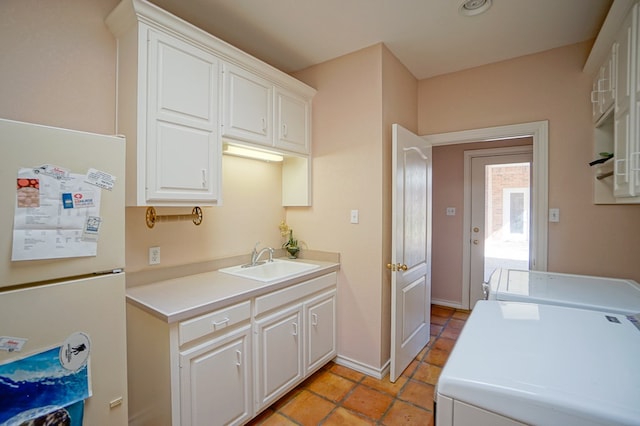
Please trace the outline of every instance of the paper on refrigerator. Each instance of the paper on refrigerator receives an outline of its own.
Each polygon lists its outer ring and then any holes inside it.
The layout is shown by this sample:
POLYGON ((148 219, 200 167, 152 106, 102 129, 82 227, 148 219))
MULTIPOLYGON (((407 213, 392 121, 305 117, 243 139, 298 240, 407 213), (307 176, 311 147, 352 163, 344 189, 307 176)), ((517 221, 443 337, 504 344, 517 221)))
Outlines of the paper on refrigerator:
POLYGON ((100 188, 87 182, 87 175, 74 173, 59 167, 47 165, 35 168, 21 168, 18 173, 16 191, 16 204, 14 221, 12 261, 74 257, 97 256, 97 238, 101 222, 100 213, 100 188))

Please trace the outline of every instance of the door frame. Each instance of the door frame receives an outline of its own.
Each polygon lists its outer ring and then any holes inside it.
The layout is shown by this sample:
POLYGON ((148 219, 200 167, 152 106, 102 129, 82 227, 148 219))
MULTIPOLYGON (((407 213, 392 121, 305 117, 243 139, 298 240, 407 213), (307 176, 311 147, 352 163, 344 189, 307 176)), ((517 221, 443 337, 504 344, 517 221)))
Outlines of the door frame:
MULTIPOLYGON (((548 120, 540 121, 492 127, 452 132, 436 134, 424 135, 423 137, 434 146, 480 142, 527 137, 531 137, 533 141, 533 162, 532 171, 533 179, 531 184, 533 188, 531 201, 533 205, 531 223, 533 229, 531 235, 531 266, 532 270, 547 271, 548 249, 548 149, 549 144, 548 129, 549 125, 548 120)), ((467 289, 466 294, 462 291, 462 298, 467 298, 467 306, 469 294, 467 289)), ((462 299, 460 305, 455 307, 464 308, 462 299)), ((468 259, 463 260, 464 264, 468 266, 468 259)), ((462 289, 465 285, 463 272, 462 289)))
MULTIPOLYGON (((522 154, 533 154, 532 149, 532 145, 520 145, 509 147, 479 149, 464 151, 464 177, 463 238, 463 264, 462 270, 463 274, 462 301, 462 305, 464 309, 471 309, 471 252, 472 248, 471 244, 472 236, 471 232, 472 224, 472 198, 471 183, 472 159, 486 157, 506 156, 522 154)), ((531 218, 530 223, 529 235, 530 243, 529 257, 530 265, 533 261, 533 248, 532 243, 534 227, 531 218)), ((533 197, 534 183, 530 182, 532 199, 533 197)), ((530 198, 529 202, 535 207, 534 201, 530 198)), ((533 213, 533 208, 529 210, 533 213)), ((533 160, 531 167, 534 165, 533 160)))

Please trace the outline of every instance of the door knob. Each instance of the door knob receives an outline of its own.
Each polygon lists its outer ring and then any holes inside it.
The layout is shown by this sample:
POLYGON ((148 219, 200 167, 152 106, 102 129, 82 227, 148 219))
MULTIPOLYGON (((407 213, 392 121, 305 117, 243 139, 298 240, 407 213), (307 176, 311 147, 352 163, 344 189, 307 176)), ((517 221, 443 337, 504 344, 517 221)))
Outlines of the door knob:
POLYGON ((388 269, 392 271, 400 271, 398 270, 406 271, 408 268, 409 267, 405 264, 400 264, 402 263, 393 264, 389 263, 386 265, 387 269, 388 269))
POLYGON ((474 245, 478 245, 479 244, 479 240, 475 239, 474 238, 473 243, 474 245))
POLYGON ((475 233, 479 232, 479 228, 478 227, 474 227, 473 230, 473 232, 477 232, 475 233))

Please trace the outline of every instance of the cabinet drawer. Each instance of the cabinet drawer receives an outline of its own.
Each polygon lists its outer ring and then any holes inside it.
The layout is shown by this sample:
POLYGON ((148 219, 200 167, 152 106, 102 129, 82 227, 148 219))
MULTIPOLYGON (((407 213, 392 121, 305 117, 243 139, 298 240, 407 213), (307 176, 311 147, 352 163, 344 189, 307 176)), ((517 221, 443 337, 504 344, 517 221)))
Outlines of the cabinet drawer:
POLYGON ((238 323, 249 320, 251 315, 250 306, 250 301, 247 301, 200 316, 190 320, 184 321, 179 324, 179 344, 181 345, 188 342, 211 333, 219 331, 238 323))
POLYGON ((256 316, 278 307, 283 306, 294 301, 308 296, 329 287, 336 285, 337 279, 337 274, 334 272, 321 276, 299 284, 276 291, 260 297, 256 298, 256 316))

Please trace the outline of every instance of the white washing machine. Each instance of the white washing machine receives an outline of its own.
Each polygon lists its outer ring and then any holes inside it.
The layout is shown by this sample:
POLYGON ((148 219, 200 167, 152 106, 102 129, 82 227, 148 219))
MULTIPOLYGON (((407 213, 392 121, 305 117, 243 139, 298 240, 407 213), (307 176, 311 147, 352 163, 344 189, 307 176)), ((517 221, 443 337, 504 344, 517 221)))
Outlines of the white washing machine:
POLYGON ((479 301, 462 331, 439 378, 436 394, 436 426, 492 426, 528 424, 533 425, 591 426, 640 425, 640 328, 637 317, 598 311, 540 304, 496 301, 479 301))
POLYGON ((568 306, 627 314, 640 313, 640 285, 632 280, 568 274, 510 269, 496 269, 492 274, 488 283, 483 283, 483 291, 487 300, 517 301, 568 306))

